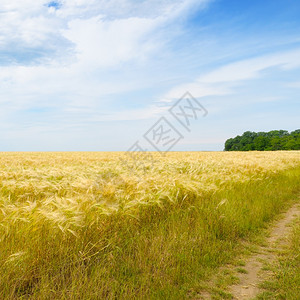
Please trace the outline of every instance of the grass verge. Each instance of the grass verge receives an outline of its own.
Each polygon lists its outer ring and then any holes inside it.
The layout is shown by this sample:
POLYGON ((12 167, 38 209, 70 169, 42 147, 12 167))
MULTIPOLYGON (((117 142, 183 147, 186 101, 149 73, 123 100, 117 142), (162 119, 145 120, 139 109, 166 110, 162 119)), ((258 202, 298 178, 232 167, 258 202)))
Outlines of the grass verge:
POLYGON ((296 300, 300 299, 300 232, 300 218, 295 223, 293 227, 293 231, 289 240, 288 246, 286 250, 279 253, 278 262, 271 267, 271 271, 273 272, 274 276, 270 280, 263 282, 261 286, 264 290, 257 298, 261 300, 265 299, 272 300, 270 299, 291 300, 296 300))

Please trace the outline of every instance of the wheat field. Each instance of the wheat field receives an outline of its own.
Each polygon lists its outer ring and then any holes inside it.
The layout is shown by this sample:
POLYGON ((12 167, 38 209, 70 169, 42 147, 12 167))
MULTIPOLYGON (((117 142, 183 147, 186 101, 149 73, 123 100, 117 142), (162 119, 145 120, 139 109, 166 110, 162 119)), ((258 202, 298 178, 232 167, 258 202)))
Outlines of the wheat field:
POLYGON ((119 160, 127 155, 115 152, 0 153, 0 299, 183 299, 191 297, 201 290, 200 280, 206 279, 219 267, 232 259, 239 249, 240 242, 256 235, 269 222, 292 203, 300 189, 300 151, 282 151, 278 152, 174 152, 163 155, 152 153, 153 161, 148 160, 130 169, 119 160))

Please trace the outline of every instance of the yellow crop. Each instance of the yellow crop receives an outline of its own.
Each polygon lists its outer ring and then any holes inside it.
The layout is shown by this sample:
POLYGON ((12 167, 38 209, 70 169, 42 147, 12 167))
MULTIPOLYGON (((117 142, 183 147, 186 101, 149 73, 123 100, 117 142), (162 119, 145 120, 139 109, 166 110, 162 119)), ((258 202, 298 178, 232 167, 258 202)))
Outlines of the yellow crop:
MULTIPOLYGON (((278 152, 171 152, 163 156, 158 153, 146 153, 152 156, 151 160, 144 155, 134 162, 126 153, 79 152, 63 153, 0 153, 0 273, 0 299, 12 299, 30 295, 35 299, 81 299, 82 295, 88 295, 87 299, 122 297, 160 297, 156 293, 160 288, 182 294, 175 286, 181 275, 191 279, 193 266, 212 267, 221 263, 225 258, 215 256, 222 251, 232 253, 233 241, 259 228, 282 208, 287 198, 299 188, 299 176, 293 173, 300 169, 300 151, 282 151, 278 152), (121 160, 127 160, 132 169, 121 160)), ((199 271, 198 277, 205 276, 199 271)))

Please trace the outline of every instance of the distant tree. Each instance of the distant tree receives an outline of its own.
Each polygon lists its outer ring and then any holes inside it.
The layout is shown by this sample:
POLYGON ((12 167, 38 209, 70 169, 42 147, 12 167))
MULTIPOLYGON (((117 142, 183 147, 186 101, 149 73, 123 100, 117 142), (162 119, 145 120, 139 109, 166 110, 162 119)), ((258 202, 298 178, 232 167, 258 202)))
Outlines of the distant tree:
POLYGON ((230 151, 232 149, 234 142, 232 138, 231 138, 227 140, 226 139, 225 146, 225 151, 230 151))
POLYGON ((268 132, 257 132, 259 133, 248 131, 244 132, 242 136, 237 136, 233 138, 229 138, 225 143, 224 151, 249 151, 253 150, 264 151, 287 150, 300 150, 300 129, 295 130, 290 133, 285 130, 275 130, 268 132))
POLYGON ((276 137, 271 138, 270 142, 271 150, 279 150, 283 147, 281 145, 281 141, 280 137, 276 136, 276 137))
POLYGON ((299 129, 297 130, 296 130, 290 133, 292 134, 289 135, 295 136, 299 136, 300 134, 300 129, 299 129))
POLYGON ((259 135, 259 136, 255 138, 253 142, 254 146, 254 150, 264 151, 268 146, 269 145, 269 141, 268 137, 267 137, 263 135, 259 135))

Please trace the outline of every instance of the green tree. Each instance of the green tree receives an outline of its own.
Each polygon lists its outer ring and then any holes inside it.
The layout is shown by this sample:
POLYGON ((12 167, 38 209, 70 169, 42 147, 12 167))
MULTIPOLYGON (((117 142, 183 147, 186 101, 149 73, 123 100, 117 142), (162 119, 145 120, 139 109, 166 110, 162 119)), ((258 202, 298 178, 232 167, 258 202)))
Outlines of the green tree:
POLYGON ((225 145, 225 151, 247 151, 256 150, 260 151, 291 150, 300 150, 300 129, 295 130, 290 133, 285 130, 275 130, 267 132, 257 132, 259 133, 248 131, 244 132, 242 136, 237 136, 233 138, 226 140, 225 145))

